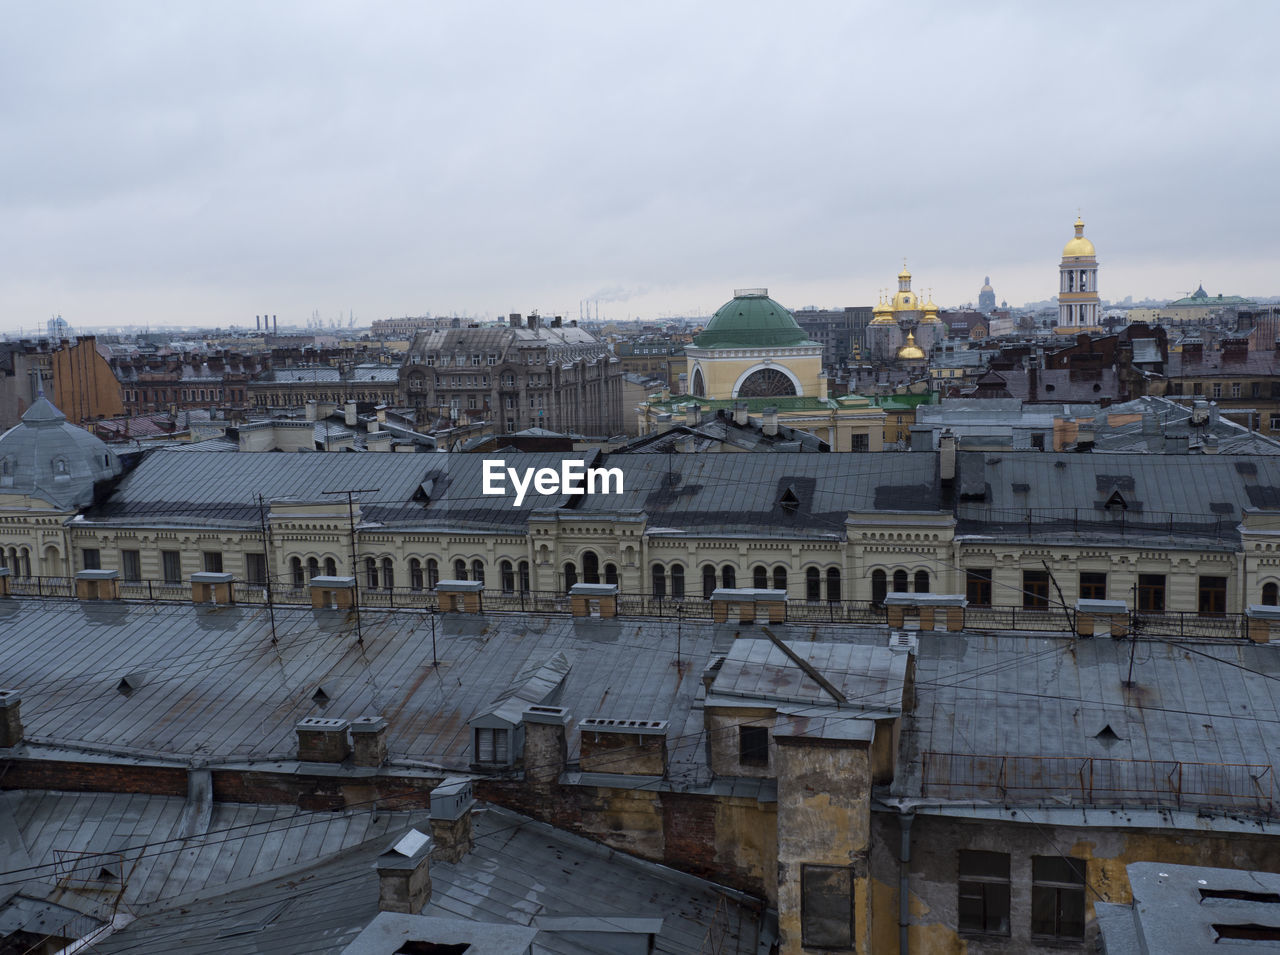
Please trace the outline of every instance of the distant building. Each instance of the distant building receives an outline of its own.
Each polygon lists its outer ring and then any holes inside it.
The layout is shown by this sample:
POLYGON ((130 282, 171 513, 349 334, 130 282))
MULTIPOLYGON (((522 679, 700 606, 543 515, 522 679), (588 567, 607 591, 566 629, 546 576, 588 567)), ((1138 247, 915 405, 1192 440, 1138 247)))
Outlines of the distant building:
POLYGON ((990 283, 990 276, 984 277, 984 284, 979 292, 978 305, 978 311, 984 314, 989 314, 996 309, 996 298, 994 290, 990 283))
POLYGON ((1075 334, 1082 331, 1101 331, 1100 299, 1098 294, 1097 277, 1098 264, 1094 244, 1084 236, 1084 221, 1078 217, 1074 225, 1075 235, 1065 246, 1060 264, 1059 313, 1057 331, 1061 334, 1075 334))
POLYGON ((940 320, 938 307, 931 301, 923 303, 911 288, 912 275, 905 265, 898 275, 898 290, 890 299, 883 300, 874 307, 872 320, 866 331, 868 358, 875 363, 892 363, 904 359, 901 353, 910 335, 912 348, 906 354, 915 360, 915 347, 927 357, 937 343, 947 336, 948 330, 940 320))
POLYGON ((838 309, 802 309, 793 313, 796 322, 810 338, 823 346, 823 364, 826 369, 834 368, 846 362, 854 355, 860 356, 865 348, 865 331, 872 318, 872 309, 868 305, 838 309))
POLYGON ((1185 297, 1169 302, 1166 306, 1155 308, 1135 308, 1130 310, 1128 316, 1130 322, 1166 323, 1181 323, 1202 321, 1216 316, 1234 313, 1240 309, 1249 309, 1257 306, 1252 299, 1231 295, 1209 295, 1201 284, 1194 292, 1185 297))
POLYGON ((418 333, 399 371, 400 385, 421 422, 433 416, 447 416, 458 422, 492 421, 496 430, 511 433, 535 426, 562 433, 598 436, 616 435, 623 431, 622 395, 624 378, 620 362, 609 353, 607 345, 573 322, 566 325, 557 317, 548 326, 534 313, 522 325, 520 315, 511 315, 507 326, 469 327, 418 333))

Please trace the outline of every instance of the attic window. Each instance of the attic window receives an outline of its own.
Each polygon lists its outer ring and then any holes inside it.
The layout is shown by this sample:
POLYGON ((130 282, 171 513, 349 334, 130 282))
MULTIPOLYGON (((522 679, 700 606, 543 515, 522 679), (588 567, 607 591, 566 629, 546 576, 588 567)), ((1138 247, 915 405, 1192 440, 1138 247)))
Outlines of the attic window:
POLYGON ((794 487, 788 486, 780 498, 780 503, 783 510, 790 514, 794 514, 798 509, 800 501, 795 492, 794 487))
POLYGON ((1110 724, 1106 724, 1095 736, 1096 739, 1105 744, 1110 744, 1119 741, 1121 738, 1115 731, 1110 724))
POLYGON ((1109 510, 1114 507, 1118 507, 1122 510, 1128 510, 1128 504, 1118 489, 1109 496, 1104 506, 1109 510))
POLYGON ((316 688, 316 690, 312 696, 312 701, 321 706, 325 705, 331 700, 324 690, 322 686, 316 688))

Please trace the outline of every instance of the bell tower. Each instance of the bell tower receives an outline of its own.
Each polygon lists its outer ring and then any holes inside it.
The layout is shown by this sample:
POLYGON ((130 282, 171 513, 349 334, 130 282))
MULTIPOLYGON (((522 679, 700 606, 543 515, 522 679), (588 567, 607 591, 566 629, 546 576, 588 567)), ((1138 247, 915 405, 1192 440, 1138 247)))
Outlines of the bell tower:
POLYGON ((1084 237, 1084 221, 1078 217, 1074 224, 1075 236, 1065 245, 1060 266, 1059 317, 1057 330, 1059 334, 1072 334, 1084 330, 1100 328, 1100 306, 1097 285, 1097 264, 1095 248, 1091 241, 1084 237))

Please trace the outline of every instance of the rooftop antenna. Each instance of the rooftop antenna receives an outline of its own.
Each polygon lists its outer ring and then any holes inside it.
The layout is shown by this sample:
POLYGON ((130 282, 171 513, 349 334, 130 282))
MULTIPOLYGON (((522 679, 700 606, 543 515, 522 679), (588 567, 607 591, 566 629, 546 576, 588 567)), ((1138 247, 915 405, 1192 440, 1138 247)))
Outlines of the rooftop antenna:
POLYGON ((357 638, 357 644, 363 647, 362 628, 359 595, 359 577, 356 552, 356 527, 354 519, 354 494, 377 493, 381 488, 374 489, 350 489, 326 491, 320 492, 325 495, 346 495, 348 503, 350 535, 350 553, 353 582, 353 604, 355 615, 357 638))

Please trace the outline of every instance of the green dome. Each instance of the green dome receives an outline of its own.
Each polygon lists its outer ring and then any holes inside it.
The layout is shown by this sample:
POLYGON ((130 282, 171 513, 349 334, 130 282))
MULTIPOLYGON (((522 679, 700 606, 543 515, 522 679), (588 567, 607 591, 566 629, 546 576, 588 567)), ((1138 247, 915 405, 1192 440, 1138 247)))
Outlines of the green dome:
POLYGON ((695 342, 697 348, 756 348, 799 345, 809 342, 809 336, 797 324, 789 311, 767 296, 767 289, 735 290, 735 297, 719 309, 695 342))

